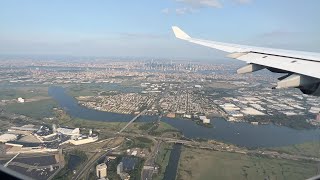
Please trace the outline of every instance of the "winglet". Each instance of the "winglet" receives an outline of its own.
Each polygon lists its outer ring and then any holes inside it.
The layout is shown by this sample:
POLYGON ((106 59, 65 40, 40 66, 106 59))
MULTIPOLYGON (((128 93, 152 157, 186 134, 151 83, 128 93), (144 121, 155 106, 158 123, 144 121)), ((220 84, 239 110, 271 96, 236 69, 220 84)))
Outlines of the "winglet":
POLYGON ((177 38, 185 40, 191 38, 190 36, 183 31, 178 27, 176 26, 172 26, 172 29, 174 33, 177 38))

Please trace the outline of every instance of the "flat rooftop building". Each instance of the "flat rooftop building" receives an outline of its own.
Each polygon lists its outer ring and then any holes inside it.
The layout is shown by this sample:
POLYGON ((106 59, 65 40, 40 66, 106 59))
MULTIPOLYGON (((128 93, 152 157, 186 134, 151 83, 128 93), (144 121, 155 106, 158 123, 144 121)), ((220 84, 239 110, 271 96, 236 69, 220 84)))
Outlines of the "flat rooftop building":
POLYGON ((67 128, 57 128, 56 130, 57 132, 62 134, 72 136, 81 134, 80 133, 80 129, 78 128, 73 129, 67 128))

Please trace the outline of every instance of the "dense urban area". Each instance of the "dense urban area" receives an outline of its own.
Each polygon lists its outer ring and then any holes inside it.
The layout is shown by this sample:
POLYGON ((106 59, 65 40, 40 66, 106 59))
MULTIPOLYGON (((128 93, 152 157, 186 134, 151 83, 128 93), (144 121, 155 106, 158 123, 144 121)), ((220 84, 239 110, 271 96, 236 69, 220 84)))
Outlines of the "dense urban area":
POLYGON ((319 165, 320 161, 320 98, 303 94, 297 89, 272 89, 275 85, 278 75, 264 70, 253 74, 239 75, 234 72, 243 64, 231 64, 227 62, 205 63, 187 61, 157 60, 133 60, 129 61, 108 59, 98 59, 89 61, 71 60, 66 61, 19 59, 5 59, 0 60, 0 142, 1 162, 4 166, 24 175, 36 179, 204 179, 211 177, 215 179, 246 179, 304 179, 320 173, 319 165), (310 133, 301 138, 280 141, 272 136, 253 139, 269 129, 274 129, 278 132, 283 131, 289 136, 300 137, 300 133, 310 133), (210 132, 208 136, 195 131, 210 132), (246 135, 248 128, 254 133, 246 135), (267 144, 264 139, 271 139, 267 144))

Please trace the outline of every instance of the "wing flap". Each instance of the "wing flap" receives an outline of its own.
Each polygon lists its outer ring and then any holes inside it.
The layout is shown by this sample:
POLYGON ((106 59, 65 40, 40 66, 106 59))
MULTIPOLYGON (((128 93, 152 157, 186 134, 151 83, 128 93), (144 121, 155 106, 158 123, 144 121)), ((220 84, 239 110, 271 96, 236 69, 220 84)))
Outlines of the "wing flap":
POLYGON ((236 59, 248 62, 249 63, 256 64, 267 67, 272 67, 272 68, 284 70, 290 72, 296 72, 296 73, 316 78, 320 78, 320 72, 319 68, 320 64, 319 62, 312 61, 308 61, 277 56, 260 54, 258 53, 247 53, 247 54, 240 56, 236 59))

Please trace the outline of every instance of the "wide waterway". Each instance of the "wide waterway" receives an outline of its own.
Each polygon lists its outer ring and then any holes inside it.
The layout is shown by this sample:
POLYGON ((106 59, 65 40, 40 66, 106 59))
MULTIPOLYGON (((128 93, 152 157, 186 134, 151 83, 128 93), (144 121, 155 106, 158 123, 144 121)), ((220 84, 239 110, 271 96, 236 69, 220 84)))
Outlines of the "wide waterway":
MULTIPOLYGON (((320 141, 320 129, 312 130, 297 130, 282 126, 278 126, 270 124, 268 125, 260 125, 256 126, 248 123, 232 123, 220 118, 216 118, 211 121, 214 127, 212 128, 208 128, 197 125, 192 121, 180 119, 176 119, 163 117, 161 121, 165 122, 176 128, 183 133, 186 138, 201 138, 212 139, 247 147, 261 147, 282 146, 300 143, 308 141, 320 141)), ((70 96, 66 93, 64 88, 54 86, 49 88, 49 95, 53 97, 57 101, 59 105, 67 111, 67 113, 73 117, 96 121, 119 122, 128 122, 135 116, 124 114, 120 114, 108 112, 104 112, 90 109, 79 105, 76 99, 70 96)), ((142 116, 136 121, 150 122, 156 120, 157 116, 142 116)))

